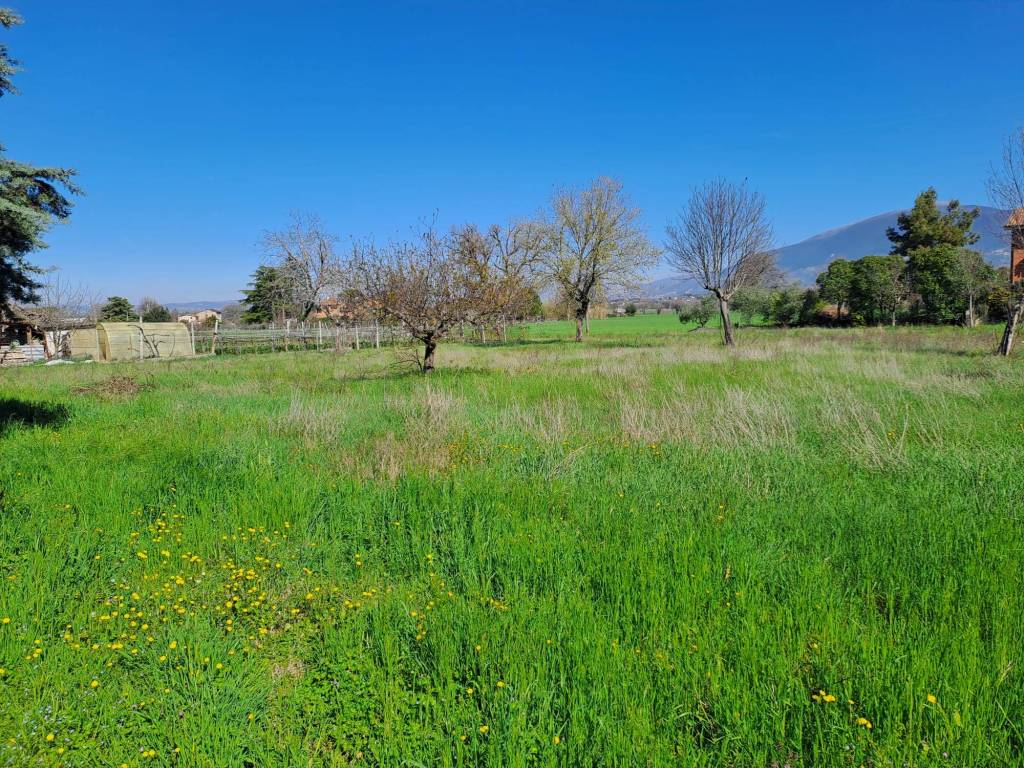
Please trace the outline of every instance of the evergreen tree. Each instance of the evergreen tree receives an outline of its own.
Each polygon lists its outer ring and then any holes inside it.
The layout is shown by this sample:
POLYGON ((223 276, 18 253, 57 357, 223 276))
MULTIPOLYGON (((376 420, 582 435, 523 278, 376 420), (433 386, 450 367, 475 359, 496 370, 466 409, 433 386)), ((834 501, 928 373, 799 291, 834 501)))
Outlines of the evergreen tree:
POLYGON ((282 308, 285 302, 284 292, 281 287, 277 268, 270 266, 262 265, 254 272, 248 289, 241 291, 245 297, 244 302, 247 306, 241 315, 241 322, 245 324, 265 324, 274 321, 276 312, 282 308))
POLYGON ((133 307, 127 298, 119 296, 108 297, 107 302, 100 309, 99 317, 100 321, 121 322, 135 320, 138 316, 133 307))
POLYGON ((979 239, 979 235, 971 231, 974 222, 980 213, 978 209, 962 209, 959 202, 955 200, 949 202, 945 213, 939 212, 936 190, 930 187, 918 195, 912 209, 899 214, 896 227, 887 229, 887 237, 893 244, 891 253, 908 259, 914 251, 923 248, 935 248, 946 246, 961 248, 974 244, 979 239))
MULTIPOLYGON (((57 221, 70 216, 71 203, 65 195, 79 193, 73 182, 74 170, 54 167, 38 167, 3 158, 4 147, 0 144, 0 312, 9 311, 13 302, 33 303, 39 300, 37 289, 41 287, 34 277, 41 271, 27 260, 30 253, 46 246, 41 236, 57 221)), ((11 78, 18 70, 17 61, 11 57, 6 46, 0 43, 0 96, 16 92, 11 78)), ((0 8, 0 28, 8 29, 23 22, 12 10, 0 8)))
POLYGON ((945 213, 939 211, 934 188, 929 188, 919 194, 912 209, 899 215, 896 227, 888 229, 887 236, 893 244, 891 254, 904 259, 910 287, 917 296, 913 312, 917 318, 926 322, 948 322, 961 320, 968 305, 968 278, 961 256, 962 251, 979 240, 979 235, 971 230, 979 209, 963 210, 955 199, 947 205, 945 213))
POLYGON ((141 317, 143 322, 169 322, 173 319, 169 310, 154 299, 149 297, 144 297, 137 309, 137 315, 141 317))

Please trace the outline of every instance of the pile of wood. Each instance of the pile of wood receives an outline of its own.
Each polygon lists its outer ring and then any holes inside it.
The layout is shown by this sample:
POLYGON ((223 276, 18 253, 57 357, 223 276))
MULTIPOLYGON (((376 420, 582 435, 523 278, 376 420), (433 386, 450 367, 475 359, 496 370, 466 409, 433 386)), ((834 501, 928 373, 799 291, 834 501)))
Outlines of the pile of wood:
POLYGON ((0 365, 4 366, 24 364, 46 360, 45 350, 43 344, 24 344, 20 345, 0 346, 0 365))

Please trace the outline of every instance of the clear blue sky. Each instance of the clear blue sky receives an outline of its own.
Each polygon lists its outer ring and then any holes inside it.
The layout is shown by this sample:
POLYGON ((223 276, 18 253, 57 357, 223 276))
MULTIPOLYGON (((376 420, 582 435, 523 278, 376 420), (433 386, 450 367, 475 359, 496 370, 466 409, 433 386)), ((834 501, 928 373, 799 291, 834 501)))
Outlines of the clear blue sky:
POLYGON ((502 221, 537 210, 557 185, 582 183, 599 174, 620 177, 656 239, 693 184, 711 176, 746 177, 766 195, 780 245, 911 202, 918 190, 934 184, 942 197, 984 204, 984 179, 1003 137, 1024 120, 1024 69, 1021 65, 1024 3, 992 2, 719 3, 304 2, 0 0, 25 16, 26 25, 1 34, 26 69, 15 81, 23 93, 0 100, 0 139, 13 159, 77 167, 86 194, 37 259, 102 292, 172 301, 234 298, 262 257, 255 245, 264 229, 281 226, 291 210, 316 212, 341 236, 394 236, 436 210, 442 223, 502 221))

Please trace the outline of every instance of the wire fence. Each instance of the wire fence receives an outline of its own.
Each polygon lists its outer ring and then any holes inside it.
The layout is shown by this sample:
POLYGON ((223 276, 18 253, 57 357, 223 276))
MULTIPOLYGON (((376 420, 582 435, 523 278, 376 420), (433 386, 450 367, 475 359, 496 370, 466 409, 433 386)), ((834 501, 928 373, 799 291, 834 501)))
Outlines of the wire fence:
MULTIPOLYGON (((340 351, 348 349, 379 348, 409 344, 413 340, 408 332, 398 326, 380 323, 369 325, 339 325, 315 323, 288 325, 281 327, 224 327, 191 329, 195 354, 239 354, 280 352, 310 350, 319 351, 340 351)), ((448 336, 453 340, 481 343, 506 341, 521 338, 526 331, 520 324, 494 327, 463 324, 448 336)))

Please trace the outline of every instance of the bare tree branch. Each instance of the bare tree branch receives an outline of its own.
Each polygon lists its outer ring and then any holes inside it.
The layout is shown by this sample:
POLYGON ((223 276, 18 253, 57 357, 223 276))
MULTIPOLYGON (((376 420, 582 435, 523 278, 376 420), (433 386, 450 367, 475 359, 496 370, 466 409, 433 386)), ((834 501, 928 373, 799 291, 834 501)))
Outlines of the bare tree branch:
POLYGON ((298 319, 304 320, 329 296, 338 290, 341 284, 341 276, 339 260, 335 252, 337 237, 327 232, 319 218, 314 215, 294 213, 289 227, 283 230, 265 232, 262 242, 264 252, 276 269, 277 289, 292 304, 298 319))

